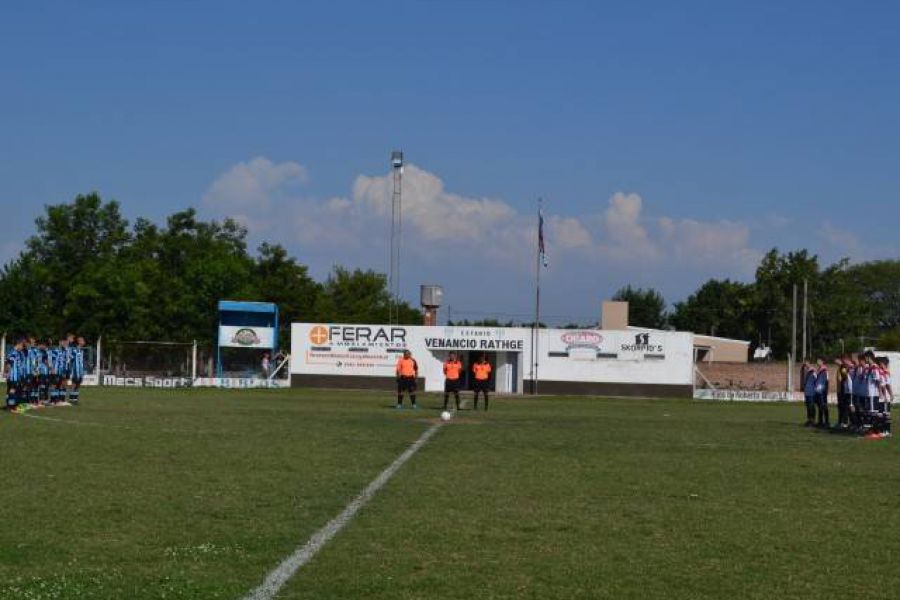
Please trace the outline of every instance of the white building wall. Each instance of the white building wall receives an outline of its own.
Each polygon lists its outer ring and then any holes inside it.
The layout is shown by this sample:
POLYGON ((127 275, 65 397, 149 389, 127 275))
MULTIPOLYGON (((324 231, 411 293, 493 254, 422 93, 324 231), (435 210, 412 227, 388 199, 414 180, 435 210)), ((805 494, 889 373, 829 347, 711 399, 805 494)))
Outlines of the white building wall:
POLYGON ((532 379, 534 357, 533 350, 538 351, 538 381, 587 382, 682 385, 693 385, 693 337, 690 333, 631 330, 620 331, 541 329, 536 349, 532 344, 532 330, 522 328, 445 327, 326 324, 293 323, 291 339, 291 373, 295 375, 318 375, 394 377, 395 362, 404 349, 409 349, 419 365, 420 377, 425 378, 425 391, 441 391, 443 387, 442 363, 451 350, 466 356, 469 351, 496 352, 498 367, 495 374, 498 391, 523 391, 523 381, 532 379))

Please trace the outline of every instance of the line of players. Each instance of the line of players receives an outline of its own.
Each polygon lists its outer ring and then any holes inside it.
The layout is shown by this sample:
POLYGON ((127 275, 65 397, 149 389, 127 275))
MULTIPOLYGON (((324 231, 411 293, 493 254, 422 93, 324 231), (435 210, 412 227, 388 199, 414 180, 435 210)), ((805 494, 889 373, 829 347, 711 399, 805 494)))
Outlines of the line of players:
MULTIPOLYGON (((413 409, 419 408, 416 402, 416 394, 418 371, 418 365, 409 350, 405 350, 402 356, 396 363, 397 401, 395 408, 402 409, 404 393, 408 395, 413 409)), ((450 393, 454 395, 456 409, 460 411, 460 392, 462 385, 463 364, 452 351, 443 365, 443 371, 445 378, 443 405, 443 410, 447 410, 450 393)), ((484 397, 484 410, 488 411, 490 380, 492 367, 483 353, 476 362, 472 364, 474 399, 473 405, 474 411, 478 409, 479 393, 484 397)))
POLYGON ((7 383, 6 410, 18 412, 32 407, 66 403, 77 405, 80 399, 80 389, 85 373, 85 338, 69 333, 56 346, 50 338, 38 341, 32 336, 24 336, 17 338, 14 347, 7 355, 4 366, 4 373, 7 383))
MULTIPOLYGON (((844 431, 872 437, 891 437, 891 406, 894 400, 888 358, 876 357, 873 352, 864 352, 857 355, 854 360, 849 354, 834 361, 837 368, 836 387, 838 421, 832 431, 844 431)), ((805 399, 807 427, 831 428, 829 415, 828 398, 830 383, 829 369, 823 358, 819 358, 815 365, 804 362, 801 372, 801 378, 805 399)))

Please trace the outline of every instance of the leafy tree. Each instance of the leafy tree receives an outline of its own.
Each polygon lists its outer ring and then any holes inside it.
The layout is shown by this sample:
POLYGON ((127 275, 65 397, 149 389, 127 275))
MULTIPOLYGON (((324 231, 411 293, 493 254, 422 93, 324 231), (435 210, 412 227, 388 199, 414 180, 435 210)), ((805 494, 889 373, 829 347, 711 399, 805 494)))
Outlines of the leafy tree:
POLYGON ((874 326, 881 331, 888 330, 900 327, 900 261, 894 260, 881 260, 851 266, 846 269, 848 276, 856 287, 864 296, 868 309, 872 316, 874 326))
MULTIPOLYGON (((365 271, 358 269, 352 271, 336 265, 324 283, 315 305, 315 313, 320 321, 340 323, 388 323, 391 299, 387 287, 386 275, 369 270, 365 271)), ((421 312, 411 307, 406 302, 401 302, 399 308, 399 324, 422 324, 421 312)))
MULTIPOLYGON (((884 333, 878 338, 876 346, 879 350, 890 351, 900 351, 900 328, 895 328, 884 333)), ((897 369, 897 365, 893 365, 893 369, 897 369)))
POLYGON ((763 258, 756 272, 755 287, 758 301, 754 321, 759 331, 771 332, 772 346, 774 353, 779 356, 785 356, 791 348, 793 284, 798 285, 798 307, 802 305, 802 293, 804 279, 810 284, 810 297, 815 297, 814 292, 819 273, 818 258, 804 250, 800 250, 783 254, 773 247, 763 258))
POLYGON ((665 327, 667 323, 666 306, 664 298, 659 292, 652 288, 645 289, 637 288, 627 285, 616 292, 612 299, 616 301, 624 301, 629 303, 629 323, 634 326, 660 329, 665 327))
POLYGON ((262 301, 273 302, 279 307, 280 319, 280 344, 285 347, 289 346, 290 322, 306 322, 317 320, 316 307, 317 300, 323 288, 309 276, 307 266, 298 263, 282 246, 263 243, 259 248, 259 255, 256 259, 253 270, 257 297, 262 301))
POLYGON ((758 333, 753 318, 756 308, 756 291, 754 285, 726 280, 710 279, 684 301, 675 303, 670 319, 676 329, 702 334, 743 339, 755 339, 758 333))
POLYGON ((809 318, 810 350, 813 354, 825 356, 837 355, 843 350, 859 350, 858 338, 870 332, 873 326, 872 313, 862 290, 858 287, 851 274, 848 260, 844 259, 826 268, 810 288, 809 318))

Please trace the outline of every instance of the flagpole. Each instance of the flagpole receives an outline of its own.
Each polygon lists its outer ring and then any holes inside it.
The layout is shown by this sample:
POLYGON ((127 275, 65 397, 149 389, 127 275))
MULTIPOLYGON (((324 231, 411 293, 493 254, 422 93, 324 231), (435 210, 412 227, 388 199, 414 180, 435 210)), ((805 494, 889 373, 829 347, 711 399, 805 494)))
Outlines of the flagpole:
POLYGON ((538 198, 538 240, 536 258, 536 285, 535 308, 535 319, 532 328, 533 344, 532 342, 533 365, 533 393, 535 396, 538 392, 539 343, 540 303, 540 277, 542 257, 541 254, 541 239, 542 199, 538 198))

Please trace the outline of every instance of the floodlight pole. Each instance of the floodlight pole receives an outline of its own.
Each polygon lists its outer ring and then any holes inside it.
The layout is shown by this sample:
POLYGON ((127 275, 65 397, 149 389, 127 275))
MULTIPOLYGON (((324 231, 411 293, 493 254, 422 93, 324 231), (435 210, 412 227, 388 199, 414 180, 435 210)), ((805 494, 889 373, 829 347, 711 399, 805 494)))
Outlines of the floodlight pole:
POLYGON ((403 160, 403 152, 398 150, 391 153, 391 163, 393 179, 393 188, 391 206, 390 262, 388 287, 390 296, 389 313, 389 323, 393 324, 399 321, 400 283, 400 269, 402 222, 402 186, 403 160))

